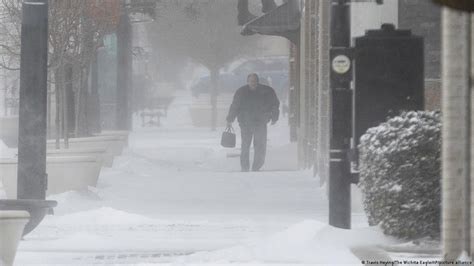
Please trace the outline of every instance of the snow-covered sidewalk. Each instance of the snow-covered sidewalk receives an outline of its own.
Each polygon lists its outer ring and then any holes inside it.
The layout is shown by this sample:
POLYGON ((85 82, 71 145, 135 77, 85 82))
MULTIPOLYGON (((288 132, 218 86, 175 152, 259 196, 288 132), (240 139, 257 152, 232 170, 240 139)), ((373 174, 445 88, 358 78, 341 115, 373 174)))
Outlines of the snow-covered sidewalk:
POLYGON ((49 197, 59 202, 54 216, 48 216, 41 225, 21 242, 16 261, 18 265, 50 265, 135 264, 172 263, 183 265, 195 263, 286 263, 290 265, 299 264, 333 264, 337 263, 356 264, 361 262, 348 248, 354 246, 393 243, 397 242, 384 236, 376 229, 368 228, 364 215, 359 207, 354 208, 353 223, 355 230, 338 230, 327 225, 327 200, 325 191, 310 171, 298 171, 296 167, 296 147, 288 141, 286 122, 282 120, 278 125, 269 129, 268 160, 262 172, 239 173, 238 150, 220 148, 219 143, 221 129, 216 132, 191 127, 188 113, 189 99, 183 96, 177 98, 160 128, 138 128, 130 135, 129 148, 125 150, 122 156, 116 158, 112 168, 102 170, 97 187, 84 191, 73 191, 49 197))

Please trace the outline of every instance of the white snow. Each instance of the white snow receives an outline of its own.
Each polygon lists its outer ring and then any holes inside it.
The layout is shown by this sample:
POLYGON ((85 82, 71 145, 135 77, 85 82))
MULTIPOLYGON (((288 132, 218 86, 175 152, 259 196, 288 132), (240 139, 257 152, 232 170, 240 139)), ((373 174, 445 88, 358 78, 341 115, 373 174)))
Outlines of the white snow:
POLYGON ((7 198, 6 193, 2 182, 0 179, 0 199, 5 199, 7 198))
POLYGON ((468 265, 473 263, 472 259, 470 257, 466 251, 463 251, 459 257, 458 260, 458 262, 461 262, 457 264, 466 264, 468 265))
MULTIPOLYGON (((0 138, 0 158, 14 158, 16 155, 16 151, 13 149, 8 148, 8 147, 0 138)), ((7 198, 6 193, 4 189, 3 184, 0 177, 0 199, 5 199, 7 198)))
POLYGON ((0 138, 0 158, 13 158, 17 156, 17 150, 15 149, 9 148, 0 138))
POLYGON ((402 186, 397 184, 393 185, 389 190, 391 192, 395 192, 397 193, 402 191, 402 186))
POLYGON ((349 251, 351 247, 372 246, 383 243, 388 243, 392 241, 387 238, 376 228, 367 228, 352 230, 348 230, 338 229, 327 225, 327 224, 312 220, 306 220, 289 227, 284 231, 275 234, 269 237, 245 245, 241 245, 213 252, 200 252, 181 259, 180 262, 241 262, 258 261, 264 263, 310 263, 331 265, 332 264, 360 264, 361 260, 349 251))
POLYGON ((34 265, 40 262, 45 265, 80 265, 103 264, 138 265, 169 263, 173 265, 216 265, 230 262, 247 265, 276 264, 280 265, 309 264, 359 264, 361 260, 351 253, 350 247, 359 246, 396 243, 397 241, 384 236, 378 229, 368 227, 365 215, 360 212, 353 212, 352 218, 353 230, 336 229, 327 225, 328 215, 327 196, 310 170, 297 170, 295 145, 289 142, 287 124, 284 117, 276 126, 269 127, 268 159, 263 171, 256 173, 240 173, 238 149, 224 149, 219 146, 221 128, 217 132, 190 127, 187 107, 190 100, 186 92, 182 92, 170 108, 168 116, 163 119, 163 126, 159 128, 137 128, 130 136, 129 146, 120 157, 116 157, 112 168, 103 168, 97 187, 82 191, 72 191, 48 197, 58 201, 54 216, 47 216, 40 226, 21 241, 16 261, 18 265, 34 265))
POLYGON ((29 2, 25 1, 24 3, 23 1, 23 4, 32 5, 45 5, 45 3, 39 2, 29 2))

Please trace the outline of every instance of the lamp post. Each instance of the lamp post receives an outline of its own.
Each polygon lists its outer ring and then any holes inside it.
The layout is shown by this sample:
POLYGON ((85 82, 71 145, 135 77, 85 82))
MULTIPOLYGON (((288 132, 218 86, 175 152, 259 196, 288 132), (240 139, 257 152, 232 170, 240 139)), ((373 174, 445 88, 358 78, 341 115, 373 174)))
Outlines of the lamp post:
POLYGON ((336 227, 349 229, 351 224, 351 181, 350 162, 348 158, 348 154, 350 150, 350 141, 352 133, 352 91, 350 87, 352 72, 352 66, 350 52, 350 0, 332 0, 330 30, 330 40, 331 76, 330 80, 331 96, 331 125, 330 152, 329 187, 329 224, 336 227))
POLYGON ((46 143, 47 91, 47 66, 48 44, 48 0, 30 0, 28 1, 23 1, 22 8, 21 45, 20 80, 19 136, 18 153, 18 185, 17 194, 19 199, 45 199, 47 186, 46 161, 46 143))

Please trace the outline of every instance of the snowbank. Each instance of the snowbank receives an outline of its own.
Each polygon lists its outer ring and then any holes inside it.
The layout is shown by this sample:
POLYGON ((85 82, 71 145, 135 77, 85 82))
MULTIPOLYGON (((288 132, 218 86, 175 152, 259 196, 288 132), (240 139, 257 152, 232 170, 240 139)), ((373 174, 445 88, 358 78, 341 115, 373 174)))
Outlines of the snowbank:
POLYGON ((102 207, 90 211, 71 214, 57 217, 54 222, 59 224, 63 224, 100 225, 127 225, 152 224, 155 222, 153 220, 143 216, 129 213, 121 211, 108 207, 102 207))
POLYGON ((250 263, 254 262, 265 263, 313 263, 329 265, 334 264, 360 264, 361 260, 351 253, 350 248, 362 246, 373 246, 383 244, 397 243, 397 240, 384 236, 382 232, 377 227, 348 230, 338 229, 317 221, 311 220, 306 220, 288 228, 288 229, 272 236, 249 244, 238 245, 233 247, 211 252, 199 252, 179 260, 182 263, 190 262, 195 263, 233 263, 237 262, 242 263, 250 263))

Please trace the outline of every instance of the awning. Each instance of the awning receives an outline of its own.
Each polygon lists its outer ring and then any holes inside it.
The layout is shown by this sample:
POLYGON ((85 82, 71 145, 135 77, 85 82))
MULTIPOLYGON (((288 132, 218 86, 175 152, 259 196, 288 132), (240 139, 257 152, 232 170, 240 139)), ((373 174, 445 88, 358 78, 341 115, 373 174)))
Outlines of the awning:
POLYGON ((280 36, 287 38, 294 43, 298 43, 299 39, 300 21, 300 15, 299 5, 297 0, 289 0, 283 4, 264 14, 250 21, 244 25, 241 34, 244 35, 251 35, 256 34, 280 36))
POLYGON ((450 7, 456 9, 470 12, 474 12, 474 1, 470 0, 432 0, 436 3, 450 7))

